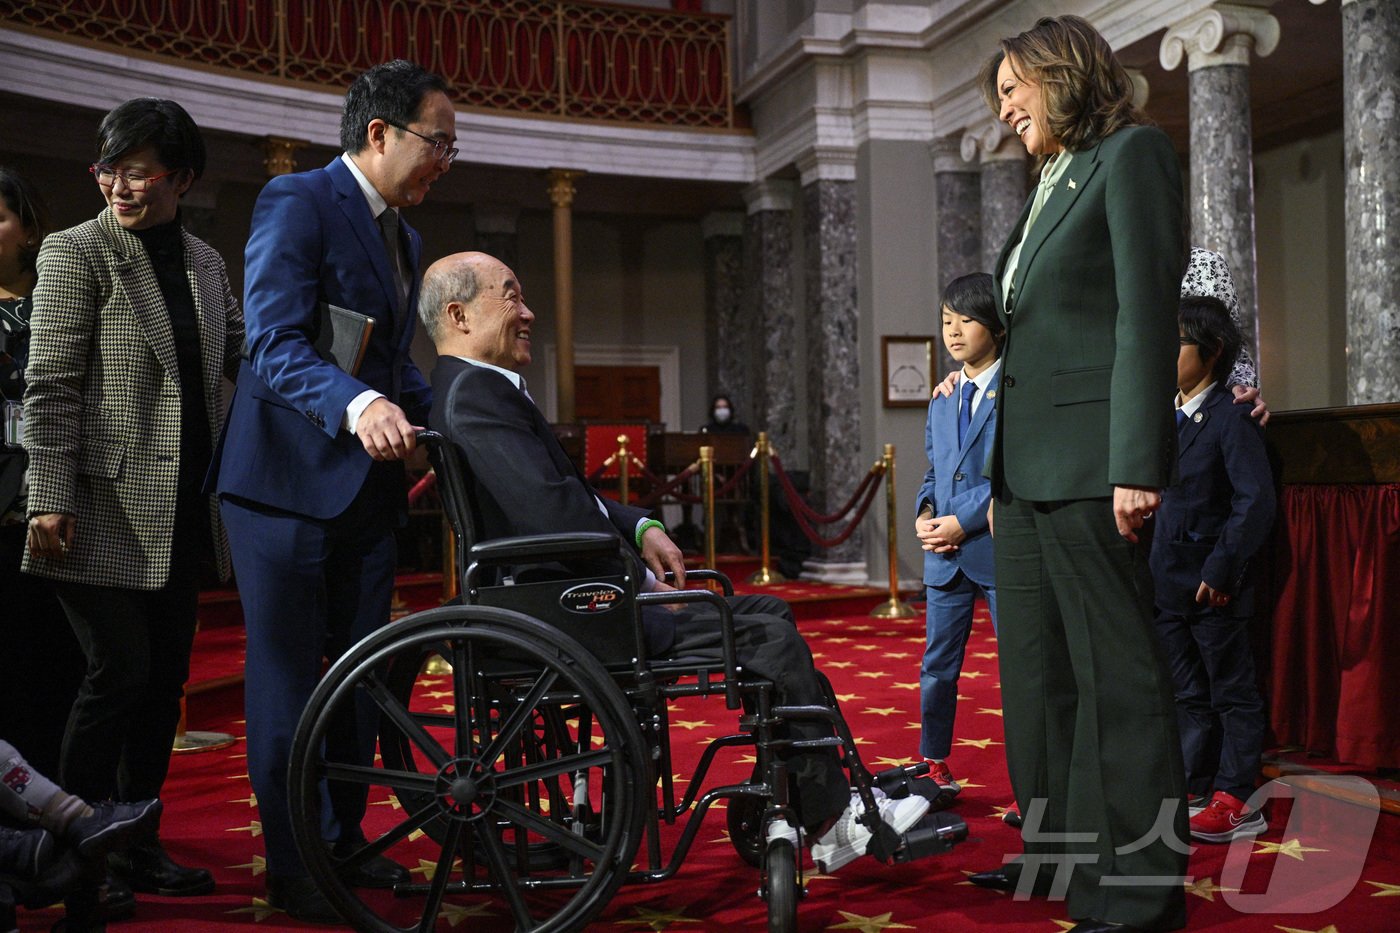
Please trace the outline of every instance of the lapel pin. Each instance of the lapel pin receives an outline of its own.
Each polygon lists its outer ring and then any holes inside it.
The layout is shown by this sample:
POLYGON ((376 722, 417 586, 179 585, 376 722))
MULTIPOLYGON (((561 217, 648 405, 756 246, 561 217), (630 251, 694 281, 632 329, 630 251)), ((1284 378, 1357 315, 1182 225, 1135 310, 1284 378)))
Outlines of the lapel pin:
POLYGON ((989 390, 986 394, 986 399, 994 399, 996 396, 996 390, 989 390))
POLYGON ((1203 421, 1203 415, 1200 411, 1196 411, 1192 417, 1194 422, 1199 423, 1203 421))
POLYGON ((1076 189, 1076 183, 1073 179, 1069 179, 1067 184, 1069 189, 1076 189))

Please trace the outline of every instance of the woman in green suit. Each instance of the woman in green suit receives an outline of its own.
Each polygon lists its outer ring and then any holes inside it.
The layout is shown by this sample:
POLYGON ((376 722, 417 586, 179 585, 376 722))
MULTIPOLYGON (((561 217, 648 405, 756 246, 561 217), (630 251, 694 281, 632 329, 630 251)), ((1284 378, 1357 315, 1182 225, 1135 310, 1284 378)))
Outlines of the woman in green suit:
POLYGON ((1170 141, 1133 106, 1131 81, 1104 39, 1083 19, 1067 16, 1040 20, 1031 30, 1003 41, 979 79, 987 101, 1039 162, 1040 180, 998 261, 995 273, 1007 335, 991 468, 1003 697, 1009 772, 1025 821, 1025 854, 1002 869, 972 876, 983 886, 1066 895, 1074 932, 1176 929, 1186 922, 1182 879, 1186 865, 1184 781, 1170 685, 1152 627, 1152 595, 1146 548, 1137 535, 1173 478, 1175 451, 1171 406, 1177 345, 1176 305, 1184 262, 1182 190, 1178 162, 1170 141))

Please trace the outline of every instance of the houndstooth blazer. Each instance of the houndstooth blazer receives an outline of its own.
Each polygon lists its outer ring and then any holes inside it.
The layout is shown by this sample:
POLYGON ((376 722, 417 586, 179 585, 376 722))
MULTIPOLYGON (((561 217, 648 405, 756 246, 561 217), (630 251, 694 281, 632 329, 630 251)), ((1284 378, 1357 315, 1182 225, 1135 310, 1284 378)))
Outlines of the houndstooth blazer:
MULTIPOLYGON (((63 560, 49 560, 25 552, 23 570, 48 578, 147 591, 165 585, 169 570, 179 467, 181 411, 176 350, 170 320, 153 267, 142 243, 105 209, 96 219, 46 237, 38 258, 38 279, 33 296, 31 352, 26 377, 24 444, 30 457, 28 514, 71 513, 77 518, 75 544, 63 560)), ((244 323, 221 257, 202 241, 184 231, 185 267, 196 308, 211 450, 220 434, 225 410, 223 376, 236 377, 244 336, 244 323)), ((216 502, 210 496, 209 511, 217 565, 222 578, 229 575, 228 549, 216 502)))

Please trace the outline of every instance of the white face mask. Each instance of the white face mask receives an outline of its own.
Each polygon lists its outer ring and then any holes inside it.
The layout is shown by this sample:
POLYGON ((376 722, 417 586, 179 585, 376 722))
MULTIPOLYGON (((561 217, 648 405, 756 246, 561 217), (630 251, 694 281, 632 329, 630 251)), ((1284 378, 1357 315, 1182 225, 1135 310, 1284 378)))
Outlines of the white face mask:
POLYGON ((713 412, 714 421, 718 423, 727 423, 731 415, 731 410, 727 407, 716 407, 713 412))

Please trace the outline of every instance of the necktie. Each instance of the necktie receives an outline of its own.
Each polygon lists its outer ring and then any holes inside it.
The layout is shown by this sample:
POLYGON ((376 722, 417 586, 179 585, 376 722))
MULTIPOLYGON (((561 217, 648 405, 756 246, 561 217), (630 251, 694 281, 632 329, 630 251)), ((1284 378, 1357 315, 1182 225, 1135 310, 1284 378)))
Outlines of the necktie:
POLYGON ((1179 429, 1187 421, 1187 416, 1183 409, 1178 408, 1175 413, 1176 425, 1179 429))
POLYGON ((958 443, 961 448, 971 420, 972 410, 972 401, 977 391, 977 383, 964 378, 961 393, 961 406, 959 411, 958 430, 958 443))
POLYGON ((392 270, 397 298, 396 312, 403 312, 407 296, 407 285, 402 263, 402 253, 399 243, 399 219, 397 211, 387 207, 377 218, 387 256, 392 270))

